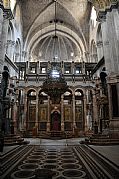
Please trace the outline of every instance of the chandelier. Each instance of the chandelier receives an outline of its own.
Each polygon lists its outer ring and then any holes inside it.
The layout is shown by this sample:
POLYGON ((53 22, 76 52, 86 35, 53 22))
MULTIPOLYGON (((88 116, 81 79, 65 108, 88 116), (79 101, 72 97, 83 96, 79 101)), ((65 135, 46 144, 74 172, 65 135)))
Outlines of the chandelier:
POLYGON ((59 103, 61 98, 61 95, 65 93, 67 91, 68 87, 64 77, 62 73, 61 66, 58 66, 58 64, 56 60, 57 59, 56 48, 56 43, 58 36, 57 38, 56 29, 56 25, 57 21, 56 14, 56 1, 54 1, 55 5, 55 17, 54 21, 55 25, 55 33, 53 37, 55 46, 54 50, 53 59, 52 58, 53 62, 52 61, 51 65, 47 72, 47 76, 44 82, 43 83, 42 88, 45 93, 50 96, 51 99, 53 103, 59 103))

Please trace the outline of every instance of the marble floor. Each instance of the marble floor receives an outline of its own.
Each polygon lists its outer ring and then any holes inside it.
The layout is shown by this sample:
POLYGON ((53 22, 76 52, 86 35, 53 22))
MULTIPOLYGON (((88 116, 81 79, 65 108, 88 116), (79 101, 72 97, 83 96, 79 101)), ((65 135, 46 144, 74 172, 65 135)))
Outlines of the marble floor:
POLYGON ((87 179, 118 179, 119 177, 119 145, 109 146, 94 146, 92 145, 88 146, 80 143, 80 141, 85 140, 84 138, 74 138, 70 139, 54 140, 34 138, 25 138, 26 141, 30 141, 28 145, 14 146, 5 146, 3 153, 0 154, 0 179, 28 179, 33 178, 48 179, 52 178, 53 179, 78 179, 82 178, 87 179))

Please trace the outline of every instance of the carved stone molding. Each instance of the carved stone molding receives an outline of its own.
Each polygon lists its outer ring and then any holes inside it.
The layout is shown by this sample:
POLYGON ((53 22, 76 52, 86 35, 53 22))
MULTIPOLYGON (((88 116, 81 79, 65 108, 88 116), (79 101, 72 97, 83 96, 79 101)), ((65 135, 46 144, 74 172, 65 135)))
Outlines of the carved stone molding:
POLYGON ((111 13, 112 9, 118 9, 119 7, 119 1, 117 0, 89 0, 95 8, 97 12, 97 21, 102 22, 106 20, 106 13, 110 11, 111 13))
POLYGON ((118 4, 118 0, 89 0, 94 6, 98 12, 99 11, 102 10, 100 11, 104 10, 104 11, 108 9, 117 7, 118 4))
POLYGON ((103 46, 103 42, 101 41, 97 41, 97 44, 96 44, 98 48, 102 47, 103 46))

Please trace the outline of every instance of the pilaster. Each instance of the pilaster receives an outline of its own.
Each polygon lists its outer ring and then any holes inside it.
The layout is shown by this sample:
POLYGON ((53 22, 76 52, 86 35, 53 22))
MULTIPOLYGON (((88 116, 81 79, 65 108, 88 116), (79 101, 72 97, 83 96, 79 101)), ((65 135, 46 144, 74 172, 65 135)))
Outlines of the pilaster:
POLYGON ((47 132, 51 131, 50 130, 50 96, 48 96, 48 110, 47 123, 47 132))
POLYGON ((37 135, 38 133, 38 108, 39 110, 38 106, 39 102, 38 91, 36 94, 36 114, 35 127, 37 131, 37 135))

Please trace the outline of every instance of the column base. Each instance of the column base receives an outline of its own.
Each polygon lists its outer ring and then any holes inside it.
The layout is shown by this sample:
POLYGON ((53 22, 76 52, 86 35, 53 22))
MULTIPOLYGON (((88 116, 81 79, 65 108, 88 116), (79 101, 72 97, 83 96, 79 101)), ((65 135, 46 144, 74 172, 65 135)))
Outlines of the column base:
POLYGON ((50 130, 50 122, 47 122, 47 132, 51 131, 50 130))

